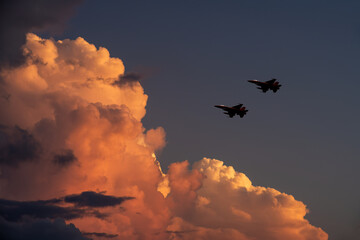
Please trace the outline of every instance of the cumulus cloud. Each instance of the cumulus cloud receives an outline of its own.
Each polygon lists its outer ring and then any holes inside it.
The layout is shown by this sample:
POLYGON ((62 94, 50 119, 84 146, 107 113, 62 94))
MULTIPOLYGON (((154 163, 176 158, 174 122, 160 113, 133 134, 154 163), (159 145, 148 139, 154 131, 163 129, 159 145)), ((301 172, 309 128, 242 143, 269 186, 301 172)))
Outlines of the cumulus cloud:
POLYGON ((101 232, 123 236, 146 236, 152 233, 153 229, 162 229, 168 220, 170 213, 168 209, 164 208, 165 200, 162 194, 157 191, 157 185, 162 179, 162 174, 153 153, 165 144, 163 128, 145 131, 140 120, 144 117, 147 97, 140 84, 125 85, 120 87, 113 84, 125 72, 121 59, 111 57, 106 48, 97 48, 83 39, 56 41, 49 39, 43 39, 33 34, 28 34, 24 50, 27 54, 26 63, 16 68, 4 69, 1 73, 3 80, 0 87, 11 96, 7 99, 0 99, 0 123, 5 126, 16 125, 30 133, 41 145, 43 150, 38 160, 26 165, 22 164, 16 169, 8 168, 1 168, 1 181, 0 196, 18 200, 27 200, 46 199, 88 191, 106 191, 109 195, 132 196, 136 199, 124 203, 125 211, 121 208, 103 210, 104 213, 111 215, 111 221, 107 222, 96 217, 89 217, 72 221, 85 232, 101 232), (67 167, 60 166, 60 162, 67 162, 67 167))
POLYGON ((183 211, 182 218, 174 222, 170 229, 178 231, 194 230, 194 234, 183 234, 183 239, 192 239, 194 235, 201 239, 294 239, 327 239, 327 234, 320 229, 313 226, 304 218, 307 212, 306 206, 302 202, 295 200, 293 196, 283 193, 271 188, 266 188, 252 185, 251 181, 242 173, 236 172, 233 167, 224 165, 222 161, 205 158, 200 161, 195 163, 192 171, 197 171, 203 175, 202 181, 202 185, 196 192, 196 200, 194 205, 188 209, 183 211), (221 229, 225 231, 218 231, 221 229))
MULTIPOLYGON (((44 39, 34 34, 28 34, 24 47, 25 63, 15 68, 5 68, 0 73, 3 80, 0 84, 1 92, 7 93, 6 97, 0 98, 0 124, 6 127, 17 126, 18 136, 26 136, 26 144, 7 132, 4 150, 10 145, 21 146, 31 143, 38 143, 42 150, 37 155, 36 161, 29 161, 19 158, 17 168, 1 164, 0 197, 15 201, 36 203, 38 199, 54 199, 61 203, 46 203, 44 207, 59 207, 63 210, 80 210, 81 218, 59 215, 68 222, 72 223, 85 234, 81 237, 123 239, 238 239, 247 240, 262 239, 327 240, 327 234, 319 228, 313 226, 304 218, 307 212, 306 205, 289 195, 270 188, 254 186, 246 175, 236 171, 219 160, 204 158, 190 167, 187 161, 171 164, 167 173, 163 173, 154 153, 165 146, 165 131, 162 127, 146 130, 141 121, 146 112, 147 96, 138 80, 134 76, 129 84, 117 84, 124 75, 125 69, 122 60, 110 56, 109 51, 102 47, 97 48, 82 38, 61 40, 44 39)), ((9 161, 11 154, 7 154, 2 162, 9 161)), ((54 211, 46 208, 44 212, 54 211)))

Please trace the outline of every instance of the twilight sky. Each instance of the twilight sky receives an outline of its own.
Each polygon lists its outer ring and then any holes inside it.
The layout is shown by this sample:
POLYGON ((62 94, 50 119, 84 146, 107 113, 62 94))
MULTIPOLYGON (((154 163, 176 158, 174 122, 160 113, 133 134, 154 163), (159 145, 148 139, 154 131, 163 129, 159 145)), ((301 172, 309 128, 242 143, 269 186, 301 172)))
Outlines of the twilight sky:
MULTIPOLYGON (((41 7, 41 1, 34 1, 35 15, 29 15, 28 25, 15 18, 2 30, 1 49, 6 49, 8 58, 2 56, 1 91, 1 185, 0 198, 1 227, 12 230, 20 228, 35 234, 42 224, 72 235, 74 239, 197 239, 296 239, 303 240, 324 239, 345 240, 354 240, 360 235, 360 158, 360 108, 359 83, 360 67, 360 3, 356 1, 263 1, 84 1, 76 7, 69 1, 41 7), (250 111, 244 118, 229 118, 212 106, 216 104, 234 105, 242 102, 250 111), (276 77, 283 86, 276 94, 269 92, 265 94, 245 80, 251 79, 266 80, 276 77), (154 151, 166 178, 151 161, 154 151), (29 215, 34 219, 26 224, 19 220, 22 215, 29 215), (26 43, 24 60, 17 48, 26 43), (162 186, 168 194, 161 195, 153 186, 162 186), (13 39, 14 46, 9 49, 7 39, 13 39), (18 212, 10 212, 10 206, 17 206, 18 212), (43 176, 33 175, 38 168, 43 176)), ((33 9, 18 1, 19 5, 12 6, 20 15, 33 9)))

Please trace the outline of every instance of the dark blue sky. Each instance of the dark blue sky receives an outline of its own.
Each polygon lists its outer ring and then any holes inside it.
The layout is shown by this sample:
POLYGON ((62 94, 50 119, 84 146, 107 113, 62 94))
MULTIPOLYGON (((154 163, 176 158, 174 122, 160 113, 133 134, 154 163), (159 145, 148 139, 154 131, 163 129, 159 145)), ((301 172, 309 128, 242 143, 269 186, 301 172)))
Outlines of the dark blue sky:
POLYGON ((187 160, 193 162, 205 157, 216 158, 246 174, 255 185, 267 186, 292 195, 307 205, 311 212, 306 216, 313 225, 321 227, 330 235, 329 239, 343 240, 352 239, 359 233, 360 219, 360 148, 359 144, 360 128, 360 78, 360 1, 237 1, 86 1, 79 7, 63 33, 56 38, 74 38, 81 36, 91 43, 107 48, 112 56, 123 59, 127 71, 143 73, 142 85, 149 96, 146 116, 143 122, 147 128, 162 126, 167 133, 167 145, 158 157, 165 171, 171 162, 187 160), (250 110, 245 117, 229 119, 212 105, 218 104, 233 105, 242 103, 250 110), (276 77, 283 86, 277 94, 270 92, 264 94, 245 80, 250 79, 267 80, 276 77))

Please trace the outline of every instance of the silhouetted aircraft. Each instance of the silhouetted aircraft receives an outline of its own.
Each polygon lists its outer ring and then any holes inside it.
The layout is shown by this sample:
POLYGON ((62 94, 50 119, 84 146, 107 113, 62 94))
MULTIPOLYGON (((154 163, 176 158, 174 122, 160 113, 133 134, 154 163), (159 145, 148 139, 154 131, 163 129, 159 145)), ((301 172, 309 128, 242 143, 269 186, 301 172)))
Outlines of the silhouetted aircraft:
POLYGON ((228 107, 223 105, 215 105, 215 107, 219 108, 225 111, 224 114, 225 114, 229 115, 230 118, 235 117, 233 116, 238 115, 242 118, 248 111, 245 107, 241 107, 244 105, 243 104, 239 104, 232 107, 228 107))
POLYGON ((274 92, 275 92, 282 86, 276 80, 274 77, 273 79, 272 79, 268 81, 263 82, 256 80, 249 80, 247 81, 255 84, 259 86, 258 89, 261 89, 264 93, 268 91, 269 89, 273 91, 274 92))

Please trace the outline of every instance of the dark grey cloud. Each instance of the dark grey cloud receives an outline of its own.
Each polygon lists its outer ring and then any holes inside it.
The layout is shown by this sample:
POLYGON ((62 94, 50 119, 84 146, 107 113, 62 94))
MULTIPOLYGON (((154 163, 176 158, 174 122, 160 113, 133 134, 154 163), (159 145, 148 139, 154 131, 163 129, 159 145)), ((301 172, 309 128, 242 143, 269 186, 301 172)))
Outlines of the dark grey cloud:
POLYGON ((36 159, 40 156, 41 150, 41 146, 39 142, 35 139, 33 135, 28 132, 28 131, 16 126, 14 127, 10 127, 0 126, 0 164, 5 165, 16 167, 22 162, 31 161, 36 159))
POLYGON ((91 240, 82 234, 79 229, 76 228, 74 224, 66 224, 63 219, 57 219, 53 220, 47 219, 30 219, 30 218, 23 222, 10 222, 0 217, 0 239, 9 240, 50 240, 91 240))
POLYGON ((54 199, 45 201, 16 201, 12 200, 0 199, 0 216, 9 221, 16 222, 21 221, 24 217, 39 218, 49 218, 53 219, 58 218, 62 218, 67 220, 72 219, 83 217, 87 214, 87 210, 79 208, 71 207, 63 207, 54 205, 62 201, 58 199, 54 199))
POLYGON ((117 197, 106 195, 105 195, 91 191, 86 191, 88 192, 83 192, 80 194, 78 194, 64 197, 64 201, 66 202, 75 204, 77 206, 97 207, 101 207, 114 206, 119 205, 125 201, 128 200, 135 199, 132 197, 117 197))
POLYGON ((23 63, 24 59, 22 53, 21 47, 26 41, 25 35, 27 32, 36 31, 50 30, 50 27, 55 27, 59 28, 72 13, 75 6, 82 2, 82 0, 54 0, 50 1, 46 0, 34 0, 30 1, 26 0, 4 0, 0 2, 0 68, 4 66, 15 66, 23 63))
POLYGON ((54 155, 53 162, 57 165, 64 167, 65 167, 77 161, 77 157, 76 157, 71 149, 65 149, 67 150, 63 150, 61 153, 57 154, 54 155))
POLYGON ((130 73, 125 73, 123 76, 122 74, 120 78, 122 81, 129 82, 138 81, 142 79, 142 75, 138 73, 132 72, 128 72, 130 73))
POLYGON ((197 232, 195 231, 197 230, 185 230, 181 231, 164 231, 169 234, 173 234, 180 235, 180 236, 185 233, 197 232))
POLYGON ((88 191, 80 194, 65 196, 65 197, 46 200, 30 201, 19 201, 3 199, 0 199, 0 216, 8 221, 14 222, 18 222, 28 217, 35 219, 42 219, 46 218, 53 219, 60 218, 68 220, 79 218, 86 216, 92 216, 103 219, 108 216, 96 210, 95 208, 110 206, 117 206, 127 200, 134 199, 133 197, 118 197, 106 195, 99 193, 88 191), (64 203, 70 203, 74 205, 65 207, 60 205, 64 203))
POLYGON ((125 120, 124 119, 123 112, 124 114, 124 109, 119 108, 112 106, 105 106, 99 103, 95 103, 94 106, 96 106, 100 114, 101 118, 105 118, 114 124, 116 123, 120 123, 125 120))
POLYGON ((118 236, 118 234, 110 234, 106 233, 92 232, 82 232, 83 236, 92 236, 104 238, 114 238, 118 236))
POLYGON ((114 85, 122 86, 128 84, 132 84, 140 81, 143 77, 141 74, 133 72, 129 72, 119 76, 118 81, 117 79, 114 83, 114 85))

